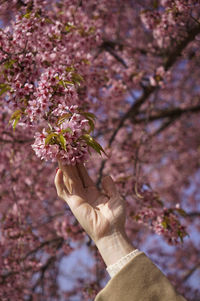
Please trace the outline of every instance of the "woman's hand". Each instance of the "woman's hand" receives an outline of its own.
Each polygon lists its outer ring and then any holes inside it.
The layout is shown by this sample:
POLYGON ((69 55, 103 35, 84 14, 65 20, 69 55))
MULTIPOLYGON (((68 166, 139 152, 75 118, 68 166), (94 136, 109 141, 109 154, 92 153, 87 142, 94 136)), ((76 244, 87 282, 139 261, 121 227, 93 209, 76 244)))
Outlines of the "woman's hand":
POLYGON ((83 228, 93 240, 97 246, 106 264, 109 265, 115 262, 120 258, 133 250, 133 248, 125 233, 125 205, 124 201, 119 194, 111 177, 109 176, 104 177, 102 181, 103 193, 99 191, 85 169, 84 165, 80 164, 76 166, 72 166, 64 165, 59 161, 59 169, 55 178, 55 183, 57 191, 59 197, 66 201, 74 215, 77 219, 83 228))

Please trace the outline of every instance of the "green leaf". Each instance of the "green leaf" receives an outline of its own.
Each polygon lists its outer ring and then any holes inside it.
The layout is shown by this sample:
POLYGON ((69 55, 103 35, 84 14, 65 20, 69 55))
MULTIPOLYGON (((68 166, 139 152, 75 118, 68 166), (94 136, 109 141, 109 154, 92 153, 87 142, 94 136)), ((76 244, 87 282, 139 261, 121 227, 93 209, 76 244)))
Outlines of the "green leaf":
POLYGON ((96 28, 93 26, 91 26, 87 32, 89 34, 93 34, 95 32, 96 28))
POLYGON ((22 111, 19 109, 15 111, 12 115, 10 119, 10 121, 13 121, 16 117, 21 116, 22 111))
POLYGON ((9 60, 8 61, 4 63, 3 67, 5 68, 3 69, 7 69, 6 70, 11 68, 16 61, 16 60, 11 59, 9 60))
POLYGON ((180 215, 184 217, 188 215, 187 214, 183 209, 179 208, 175 208, 175 209, 180 215))
POLYGON ((80 110, 80 114, 86 117, 87 118, 89 118, 96 119, 96 118, 95 114, 94 114, 90 112, 81 112, 80 110))
POLYGON ((70 132, 68 133, 73 133, 72 129, 69 127, 60 131, 62 132, 60 133, 66 134, 64 133, 70 132))
POLYGON ((61 85, 66 88, 67 85, 73 85, 75 84, 71 81, 63 80, 61 80, 57 83, 60 85, 61 85))
POLYGON ((14 132, 15 130, 15 129, 21 117, 22 113, 23 112, 19 109, 15 111, 12 115, 9 121, 10 124, 12 121, 12 125, 14 132))
POLYGON ((101 155, 101 151, 102 152, 105 154, 106 154, 104 150, 100 144, 92 137, 88 134, 85 134, 80 137, 86 142, 88 146, 92 147, 95 151, 101 155))
POLYGON ((68 72, 72 72, 75 71, 74 67, 69 67, 71 66, 67 67, 66 68, 67 73, 68 72))
POLYGON ((45 139, 45 145, 53 144, 56 142, 50 141, 53 139, 51 138, 58 137, 58 134, 51 132, 45 139))
POLYGON ((30 19, 31 15, 31 12, 26 13, 24 16, 23 14, 23 18, 30 19))
POLYGON ((66 151, 66 141, 65 137, 61 134, 59 134, 58 137, 58 139, 60 143, 62 148, 66 151))
POLYGON ((189 237, 188 233, 184 231, 179 230, 178 229, 177 234, 183 244, 183 241, 184 237, 188 236, 189 237))
POLYGON ((58 35, 54 34, 51 34, 53 35, 49 38, 51 41, 58 40, 60 40, 61 36, 61 35, 56 34, 58 35))
POLYGON ((64 88, 65 86, 63 79, 62 81, 61 79, 58 83, 58 84, 63 86, 64 88))
POLYGON ((90 129, 89 128, 89 133, 94 131, 95 125, 94 126, 94 121, 92 119, 88 118, 87 118, 89 123, 90 129))
POLYGON ((82 37, 86 37, 94 33, 96 29, 94 26, 91 26, 87 31, 81 26, 78 31, 79 33, 82 37))
POLYGON ((76 28, 77 27, 72 24, 68 22, 66 26, 65 25, 65 30, 68 32, 72 31, 71 30, 76 28))
POLYGON ((161 224, 162 224, 163 228, 166 229, 168 228, 168 225, 166 221, 164 219, 161 224))
POLYGON ((184 237, 180 231, 178 231, 178 234, 177 232, 179 239, 180 237, 180 239, 183 244, 183 237, 184 237))
POLYGON ((71 81, 64 80, 66 81, 63 82, 67 85, 73 85, 75 84, 71 81))
POLYGON ((53 24, 53 22, 50 18, 46 17, 45 20, 46 23, 49 24, 53 24))
POLYGON ((0 96, 1 96, 5 93, 9 91, 10 91, 11 87, 7 84, 0 84, 0 96))
POLYGON ((67 113, 65 114, 64 114, 60 117, 59 118, 57 124, 57 125, 61 125, 65 120, 70 118, 71 117, 71 113, 67 113))
POLYGON ((89 133, 93 131, 95 127, 94 121, 96 118, 96 117, 93 113, 89 112, 81 112, 81 110, 78 112, 87 119, 89 123, 90 128, 89 133))
POLYGON ((134 218, 136 221, 140 220, 140 216, 139 215, 135 215, 134 218))
POLYGON ((167 225, 166 221, 164 221, 161 223, 164 229, 167 229, 167 225))
POLYGON ((81 85, 80 84, 80 82, 84 81, 83 77, 79 74, 77 73, 72 73, 71 78, 72 78, 72 82, 75 84, 81 85))
POLYGON ((153 8, 156 9, 157 9, 159 4, 158 1, 159 0, 154 0, 153 3, 153 8))
POLYGON ((91 64, 89 60, 85 59, 82 59, 82 62, 87 65, 90 65, 91 64))
POLYGON ((48 124, 50 131, 49 129, 48 133, 51 133, 53 130, 52 126, 49 122, 48 124))
POLYGON ((14 121, 12 126, 14 131, 15 131, 17 125, 20 119, 20 117, 17 117, 14 121))

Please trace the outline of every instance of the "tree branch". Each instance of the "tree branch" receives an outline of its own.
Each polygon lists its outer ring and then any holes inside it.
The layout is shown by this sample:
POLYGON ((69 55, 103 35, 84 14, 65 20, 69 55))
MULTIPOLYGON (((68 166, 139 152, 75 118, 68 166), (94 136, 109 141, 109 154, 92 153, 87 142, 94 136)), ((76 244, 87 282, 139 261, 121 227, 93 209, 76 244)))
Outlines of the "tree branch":
POLYGON ((40 271, 40 276, 32 288, 33 293, 39 285, 41 281, 42 282, 43 281, 45 274, 45 273, 52 264, 54 264, 54 263, 56 260, 56 256, 51 256, 43 266, 41 267, 39 273, 40 271))
POLYGON ((186 214, 186 217, 190 217, 189 218, 193 217, 197 218, 195 217, 200 217, 200 212, 196 211, 198 212, 190 212, 186 214))
MULTIPOLYGON (((149 122, 153 122, 153 121, 169 117, 171 118, 180 117, 184 114, 187 113, 196 113, 200 112, 200 105, 196 105, 198 106, 186 108, 184 109, 178 108, 163 110, 160 111, 155 114, 148 116, 148 120, 149 122)), ((134 119, 134 123, 141 123, 146 121, 147 117, 143 117, 143 118, 134 119)))
POLYGON ((187 37, 178 43, 174 50, 171 51, 167 57, 164 64, 164 68, 166 71, 176 62, 178 57, 181 56, 182 52, 187 46, 190 42, 194 40, 196 36, 200 33, 200 26, 198 23, 198 25, 189 29, 187 33, 187 37))
POLYGON ((156 130, 151 136, 151 138, 156 136, 166 129, 167 128, 173 124, 174 121, 175 123, 176 119, 177 118, 172 118, 170 119, 169 119, 161 125, 161 127, 156 130))
MULTIPOLYGON (((146 87, 144 87, 143 94, 128 110, 125 114, 121 119, 118 126, 117 127, 114 131, 109 141, 108 146, 109 147, 111 146, 118 132, 124 125, 126 120, 130 118, 132 119, 136 116, 139 111, 139 110, 142 105, 148 98, 158 87, 154 87, 150 85, 146 87)), ((170 69, 181 55, 183 50, 185 49, 190 42, 194 40, 196 36, 200 33, 200 26, 198 25, 194 27, 193 27, 188 30, 187 35, 183 40, 179 42, 176 46, 169 54, 165 60, 164 64, 164 68, 166 71, 170 69)), ((105 166, 107 160, 103 160, 101 166, 100 165, 99 176, 97 182, 97 186, 101 185, 100 184, 103 173, 103 170, 105 166)))
POLYGON ((33 139, 21 140, 14 139, 12 140, 0 139, 0 144, 1 142, 4 143, 21 143, 19 144, 28 143, 32 143, 35 141, 33 139))
POLYGON ((200 263, 198 263, 190 270, 189 270, 183 278, 182 280, 183 282, 187 281, 194 272, 199 268, 200 268, 200 263))
POLYGON ((59 244, 58 245, 59 247, 63 244, 64 240, 62 237, 56 237, 56 238, 42 242, 39 246, 34 249, 30 251, 24 256, 22 260, 24 260, 31 255, 42 249, 44 246, 49 245, 53 243, 59 244))

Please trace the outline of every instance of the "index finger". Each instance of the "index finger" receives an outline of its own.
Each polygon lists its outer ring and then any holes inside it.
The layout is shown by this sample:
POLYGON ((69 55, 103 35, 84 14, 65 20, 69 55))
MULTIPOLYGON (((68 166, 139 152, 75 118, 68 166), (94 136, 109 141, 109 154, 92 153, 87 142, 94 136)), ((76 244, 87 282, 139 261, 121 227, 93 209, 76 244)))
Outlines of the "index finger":
POLYGON ((95 186, 95 184, 91 178, 90 177, 84 165, 85 164, 78 164, 77 166, 78 172, 82 181, 84 189, 85 188, 89 188, 87 187, 95 186))
POLYGON ((63 180, 66 187, 71 195, 82 195, 83 193, 83 186, 82 181, 80 177, 76 166, 62 164, 64 163, 60 161, 58 161, 59 167, 62 170, 63 174, 63 180))
POLYGON ((69 178, 73 180, 81 180, 78 173, 77 168, 76 166, 68 165, 63 163, 62 161, 58 160, 58 164, 60 169, 62 170, 64 175, 69 178))
POLYGON ((55 179, 55 184, 58 196, 62 199, 65 200, 68 205, 75 216, 77 217, 76 211, 81 205, 85 204, 85 206, 89 206, 86 201, 83 195, 82 197, 81 195, 78 190, 79 190, 79 187, 75 188, 73 186, 73 194, 70 194, 68 190, 68 185, 64 179, 64 175, 62 170, 60 169, 59 169, 56 174, 55 179))

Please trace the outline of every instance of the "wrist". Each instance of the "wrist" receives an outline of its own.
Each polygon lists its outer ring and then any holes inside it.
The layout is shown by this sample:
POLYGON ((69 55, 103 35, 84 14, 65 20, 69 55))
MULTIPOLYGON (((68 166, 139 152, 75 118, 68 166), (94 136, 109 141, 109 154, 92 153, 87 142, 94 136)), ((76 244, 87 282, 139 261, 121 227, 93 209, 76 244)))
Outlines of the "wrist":
POLYGON ((136 249, 128 238, 125 232, 126 231, 114 231, 113 233, 104 237, 100 239, 96 242, 96 245, 106 265, 107 266, 111 265, 115 263, 123 257, 130 253, 131 252, 136 249))

